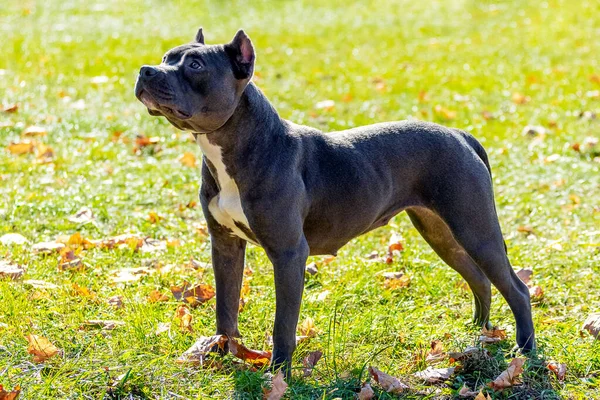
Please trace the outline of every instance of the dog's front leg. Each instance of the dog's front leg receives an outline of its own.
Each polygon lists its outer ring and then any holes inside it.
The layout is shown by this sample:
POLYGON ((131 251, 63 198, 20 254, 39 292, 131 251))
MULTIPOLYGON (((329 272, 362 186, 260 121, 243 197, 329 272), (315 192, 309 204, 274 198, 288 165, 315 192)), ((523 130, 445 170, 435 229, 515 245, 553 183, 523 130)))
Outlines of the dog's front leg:
POLYGON ((296 346, 296 332, 301 303, 304 284, 304 275, 306 262, 309 252, 307 241, 302 237, 298 244, 286 249, 266 251, 274 267, 274 271, 276 295, 276 309, 273 333, 273 340, 274 346, 271 366, 273 370, 283 369, 287 378, 291 376, 291 359, 296 346))
POLYGON ((213 235, 211 244, 212 248, 212 261, 216 286, 216 333, 226 335, 232 337, 240 337, 238 326, 239 302, 243 277, 245 250, 246 243, 243 239, 218 235, 213 235))

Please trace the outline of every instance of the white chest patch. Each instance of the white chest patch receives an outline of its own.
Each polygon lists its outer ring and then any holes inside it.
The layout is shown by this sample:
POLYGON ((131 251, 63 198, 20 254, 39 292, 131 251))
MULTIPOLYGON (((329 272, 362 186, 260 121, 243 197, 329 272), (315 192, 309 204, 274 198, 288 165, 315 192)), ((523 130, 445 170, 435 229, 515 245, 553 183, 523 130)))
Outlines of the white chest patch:
POLYGON ((218 184, 220 188, 219 192, 209 203, 209 210, 214 219, 221 225, 229 229, 235 235, 254 244, 258 244, 250 239, 237 224, 241 224, 250 231, 249 224, 242 208, 239 190, 233 178, 227 172, 224 164, 222 158, 221 148, 209 142, 205 135, 196 135, 196 141, 204 155, 216 169, 218 184))

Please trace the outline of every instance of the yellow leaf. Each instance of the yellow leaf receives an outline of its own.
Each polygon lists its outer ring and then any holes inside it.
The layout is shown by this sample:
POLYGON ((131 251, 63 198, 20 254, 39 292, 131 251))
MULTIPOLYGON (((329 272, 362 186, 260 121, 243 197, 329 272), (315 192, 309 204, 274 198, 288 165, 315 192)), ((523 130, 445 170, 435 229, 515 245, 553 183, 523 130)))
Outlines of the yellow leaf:
POLYGON ((196 158, 194 154, 190 152, 185 152, 179 159, 179 160, 183 165, 191 168, 196 167, 196 158))
POLYGON ((33 355, 33 361, 37 363, 41 363, 54 356, 58 353, 59 349, 50 342, 49 340, 42 336, 30 334, 25 337, 29 343, 29 345, 27 349, 28 353, 33 355))

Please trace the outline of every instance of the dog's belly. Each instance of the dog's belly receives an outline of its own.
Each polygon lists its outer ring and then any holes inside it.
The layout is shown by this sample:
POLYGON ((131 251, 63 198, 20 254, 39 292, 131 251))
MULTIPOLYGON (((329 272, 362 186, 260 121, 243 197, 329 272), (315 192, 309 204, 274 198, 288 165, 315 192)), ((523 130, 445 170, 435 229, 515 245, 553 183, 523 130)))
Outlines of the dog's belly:
POLYGON ((220 190, 218 194, 210 200, 208 208, 213 218, 221 225, 230 230, 232 234, 250 242, 256 244, 256 241, 251 238, 251 232, 247 218, 242 208, 239 190, 235 180, 227 173, 226 168, 223 162, 220 147, 209 142, 205 135, 197 135, 196 140, 202 151, 216 170, 216 178, 220 190))

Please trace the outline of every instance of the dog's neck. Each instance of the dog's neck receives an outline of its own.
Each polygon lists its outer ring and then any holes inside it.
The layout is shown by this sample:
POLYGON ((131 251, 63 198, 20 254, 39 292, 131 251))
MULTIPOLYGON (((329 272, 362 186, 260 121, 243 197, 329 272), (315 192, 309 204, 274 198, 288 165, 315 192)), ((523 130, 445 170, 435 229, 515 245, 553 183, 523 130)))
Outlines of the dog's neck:
POLYGON ((275 109, 264 95, 251 81, 246 87, 233 114, 224 125, 212 132, 204 134, 211 144, 219 146, 223 153, 235 153, 246 152, 258 146, 266 145, 278 135, 284 134, 285 130, 283 122, 275 109))

